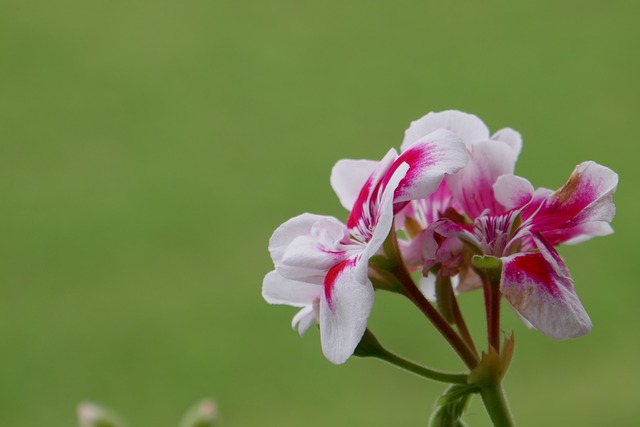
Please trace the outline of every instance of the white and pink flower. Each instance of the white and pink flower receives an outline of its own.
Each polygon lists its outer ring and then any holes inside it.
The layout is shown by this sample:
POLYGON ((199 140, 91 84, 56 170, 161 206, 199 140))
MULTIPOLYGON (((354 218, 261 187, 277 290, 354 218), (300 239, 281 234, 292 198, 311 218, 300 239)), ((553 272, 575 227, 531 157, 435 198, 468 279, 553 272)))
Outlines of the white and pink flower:
MULTIPOLYGON (((440 112, 432 112, 413 122, 405 133, 402 150, 407 150, 423 135, 437 129, 446 129, 462 139, 469 154, 470 159, 466 166, 456 174, 446 177, 439 189, 428 198, 414 201, 399 214, 396 224, 405 230, 405 234, 412 235, 410 241, 400 243, 406 262, 410 268, 423 268, 426 272, 437 263, 441 275, 453 276, 457 291, 465 291, 475 289, 481 286, 481 280, 469 266, 464 254, 464 246, 461 241, 455 238, 441 237, 433 249, 433 242, 424 242, 429 233, 427 227, 443 217, 465 215, 473 219, 488 209, 494 212, 501 212, 505 210, 495 199, 492 185, 500 175, 513 174, 516 162, 522 146, 521 134, 510 128, 504 128, 491 135, 488 128, 477 116, 454 110, 440 112), (416 224, 422 232, 407 232, 406 222, 416 224), (426 257, 425 251, 438 251, 426 257)), ((435 298, 435 276, 431 274, 424 277, 421 282, 420 288, 430 300, 435 298)))
POLYGON ((445 130, 435 130, 417 141, 399 156, 392 148, 380 162, 364 160, 343 160, 337 163, 332 172, 331 183, 341 202, 350 212, 346 226, 333 217, 304 214, 287 221, 274 232, 269 247, 276 269, 266 275, 263 284, 263 296, 268 303, 290 305, 303 308, 294 318, 293 325, 302 334, 315 322, 319 322, 323 352, 330 361, 337 364, 343 363, 350 357, 365 331, 373 303, 374 288, 369 278, 369 259, 378 253, 392 226, 394 214, 411 200, 425 198, 437 189, 445 175, 455 173, 464 166, 468 158, 462 142, 453 134, 445 130))
MULTIPOLYGON (((490 137, 487 127, 475 116, 455 111, 448 111, 440 113, 431 113, 413 123, 406 133, 403 149, 408 149, 419 134, 438 127, 450 130, 464 141, 470 156, 468 164, 456 174, 447 177, 443 184, 451 194, 449 206, 442 206, 441 201, 436 201, 441 213, 451 207, 467 217, 468 221, 442 217, 434 221, 435 215, 431 211, 428 221, 423 224, 425 231, 409 245, 405 245, 407 258, 415 260, 420 257, 426 269, 434 265, 447 266, 449 270, 467 273, 462 254, 470 246, 478 254, 500 258, 502 262, 501 292, 520 316, 543 333, 554 338, 563 339, 580 336, 590 331, 591 322, 576 294, 569 272, 553 246, 563 243, 577 243, 595 236, 605 236, 613 231, 609 223, 615 214, 612 196, 616 189, 618 177, 612 170, 592 162, 586 162, 578 166, 566 184, 555 192, 545 189, 535 190, 529 181, 513 174, 516 161, 522 146, 520 135, 511 129, 503 129, 490 137)), ((480 286, 473 274, 466 274, 472 284, 461 284, 457 290, 469 290, 480 286)), ((412 202, 423 212, 433 208, 434 204, 428 200, 412 202)))
POLYGON ((616 212, 612 199, 619 178, 612 170, 592 162, 581 163, 560 190, 535 189, 528 180, 514 175, 515 164, 522 147, 521 135, 508 127, 492 134, 478 117, 457 111, 446 111, 427 115, 411 124, 405 133, 401 155, 392 149, 380 162, 368 160, 341 160, 332 168, 331 183, 341 203, 350 213, 345 225, 336 218, 305 213, 284 223, 273 234, 268 246, 276 269, 265 276, 262 295, 268 303, 289 305, 301 308, 293 319, 293 326, 302 336, 314 323, 319 323, 323 352, 330 361, 337 364, 345 362, 353 353, 366 329, 374 298, 372 279, 379 280, 369 260, 376 255, 385 255, 382 248, 395 222, 406 238, 398 244, 408 269, 421 269, 426 273, 436 266, 441 276, 461 276, 457 291, 471 290, 483 285, 470 263, 471 254, 499 258, 501 294, 524 320, 548 336, 564 339, 583 335, 591 329, 591 321, 577 296, 568 270, 553 246, 563 243, 571 244, 612 233, 611 222, 616 212))

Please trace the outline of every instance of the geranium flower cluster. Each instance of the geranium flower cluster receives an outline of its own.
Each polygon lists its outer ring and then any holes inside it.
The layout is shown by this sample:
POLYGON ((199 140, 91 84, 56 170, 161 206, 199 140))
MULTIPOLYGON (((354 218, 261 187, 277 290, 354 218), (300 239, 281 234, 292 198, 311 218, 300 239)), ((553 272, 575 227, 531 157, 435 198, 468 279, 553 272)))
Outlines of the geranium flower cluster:
POLYGON ((575 292, 570 273, 554 247, 563 243, 571 244, 612 233, 610 223, 616 213, 612 198, 619 177, 612 170, 593 162, 579 164, 565 184, 556 191, 534 187, 528 180, 513 173, 522 145, 521 134, 507 127, 491 135, 484 123, 477 116, 457 111, 444 111, 427 115, 412 123, 406 131, 399 154, 392 148, 380 161, 362 160, 340 160, 333 168, 330 182, 341 203, 350 212, 345 223, 333 217, 306 213, 291 219, 277 228, 268 244, 275 267, 263 280, 263 296, 267 302, 302 308, 293 318, 293 326, 302 335, 314 324, 319 324, 323 352, 330 362, 341 364, 352 355, 366 331, 376 289, 394 290, 398 279, 397 264, 407 271, 422 271, 421 291, 431 302, 439 298, 438 279, 452 279, 456 293, 477 289, 492 292, 481 265, 491 265, 498 298, 503 297, 527 324, 556 339, 577 337, 591 331, 591 321, 575 292), (384 269, 386 265, 394 265, 393 271, 384 269))

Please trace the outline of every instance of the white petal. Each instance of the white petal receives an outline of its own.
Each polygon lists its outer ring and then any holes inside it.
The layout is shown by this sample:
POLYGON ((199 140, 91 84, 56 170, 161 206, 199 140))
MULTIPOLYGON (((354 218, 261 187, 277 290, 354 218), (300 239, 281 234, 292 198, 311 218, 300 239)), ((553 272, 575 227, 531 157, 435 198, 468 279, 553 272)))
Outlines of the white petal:
POLYGON ((533 186, 527 179, 511 174, 499 176, 493 186, 493 189, 496 200, 507 210, 509 210, 523 207, 532 200, 535 191, 533 186))
POLYGON ((609 222, 596 221, 583 224, 579 226, 579 230, 572 229, 568 232, 572 237, 566 240, 563 239, 562 243, 572 245, 582 243, 594 237, 603 237, 612 234, 614 231, 609 222))
POLYGON ((281 276, 275 270, 267 274, 263 280, 262 295, 265 300, 271 304, 282 304, 297 307, 303 307, 319 300, 323 291, 323 286, 321 285, 302 282, 288 279, 281 276))
POLYGON ((436 130, 441 129, 445 129, 452 132, 461 139, 468 148, 475 142, 489 139, 489 132, 487 127, 477 116, 459 111, 455 110, 450 110, 441 112, 432 112, 411 123, 410 127, 405 132, 405 136, 401 147, 401 151, 405 151, 412 145, 423 137, 436 130))
POLYGON ((292 321, 292 328, 298 331, 299 335, 303 336, 310 327, 318 322, 318 309, 317 305, 307 305, 295 315, 292 321))
POLYGON ((309 236, 300 236, 292 241, 287 248, 278 267, 284 266, 295 267, 299 267, 311 269, 316 269, 326 271, 346 258, 345 250, 337 251, 331 251, 324 247, 316 240, 309 236))
POLYGON ((323 351, 328 360, 335 364, 342 364, 352 355, 366 329, 369 316, 373 307, 374 295, 374 289, 367 277, 363 283, 360 279, 363 275, 356 270, 367 268, 367 262, 362 262, 358 265, 353 262, 346 262, 332 274, 327 276, 329 283, 325 284, 331 288, 324 293, 320 303, 320 331, 323 351))
MULTIPOLYGON (((310 234, 311 229, 315 223, 323 218, 332 218, 308 213, 304 213, 287 221, 275 230, 269 242, 269 250, 274 264, 278 264, 281 261, 287 246, 297 237, 310 234)), ((339 223, 337 219, 333 219, 339 223)))
POLYGON ((287 221, 276 230, 271 238, 269 247, 276 269, 280 275, 292 280, 299 280, 312 283, 321 283, 328 269, 340 262, 345 258, 343 241, 348 242, 346 226, 333 217, 304 214, 287 221))
POLYGON ((379 162, 370 160, 358 160, 344 159, 337 162, 333 168, 330 179, 331 184, 339 199, 343 207, 350 211, 367 180, 375 170, 379 162))
POLYGON ((432 302, 436 301, 436 273, 431 273, 427 276, 422 276, 419 283, 419 289, 424 296, 430 301, 432 302))
POLYGON ((522 137, 520 133, 510 128, 503 128, 495 133, 491 138, 493 140, 504 142, 512 148, 517 159, 521 151, 522 145, 522 137))

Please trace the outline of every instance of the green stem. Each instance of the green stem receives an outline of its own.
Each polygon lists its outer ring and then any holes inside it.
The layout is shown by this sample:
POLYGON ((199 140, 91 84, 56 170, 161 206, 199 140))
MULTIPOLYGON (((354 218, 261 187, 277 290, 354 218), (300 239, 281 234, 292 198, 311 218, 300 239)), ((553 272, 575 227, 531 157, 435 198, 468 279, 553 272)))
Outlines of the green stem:
POLYGON ((448 373, 430 369, 407 360, 385 350, 375 356, 395 366, 403 369, 425 378, 444 383, 463 384, 467 384, 467 374, 462 374, 448 373))
POLYGON ((353 354, 358 357, 374 357, 387 362, 397 367, 401 368, 425 378, 441 382, 457 384, 468 384, 468 374, 448 373, 430 369, 407 360, 396 355, 385 349, 372 332, 367 328, 353 354))
POLYGON ((514 427, 515 425, 512 415, 505 397, 501 384, 493 385, 482 387, 480 391, 481 396, 486 409, 492 422, 495 427, 514 427))

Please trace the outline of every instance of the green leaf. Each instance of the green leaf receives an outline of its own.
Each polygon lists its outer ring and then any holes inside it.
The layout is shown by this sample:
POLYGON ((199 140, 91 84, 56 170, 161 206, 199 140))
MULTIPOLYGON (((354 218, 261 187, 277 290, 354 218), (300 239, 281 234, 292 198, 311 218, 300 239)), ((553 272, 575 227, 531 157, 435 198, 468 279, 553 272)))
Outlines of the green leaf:
POLYGON ((473 394, 478 392, 478 388, 474 386, 470 385, 454 384, 448 388, 442 396, 437 400, 434 412, 429 421, 429 427, 461 427, 466 426, 461 419, 469 404, 473 394))

